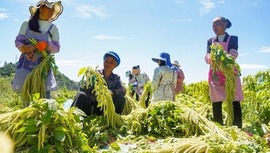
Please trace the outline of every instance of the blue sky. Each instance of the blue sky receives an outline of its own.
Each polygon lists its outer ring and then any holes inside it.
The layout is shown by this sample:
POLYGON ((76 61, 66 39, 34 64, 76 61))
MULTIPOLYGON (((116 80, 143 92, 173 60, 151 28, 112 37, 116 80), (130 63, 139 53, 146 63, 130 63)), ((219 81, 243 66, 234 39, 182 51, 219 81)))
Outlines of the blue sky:
MULTIPOLYGON (((158 65, 150 59, 157 56, 162 52, 167 52, 171 55, 171 59, 177 59, 180 63, 186 77, 185 82, 188 83, 198 82, 202 80, 207 80, 208 66, 204 60, 207 40, 215 35, 212 29, 212 20, 218 16, 223 16, 229 19, 232 23, 232 27, 226 31, 232 35, 237 35, 239 38, 239 56, 237 60, 242 70, 242 77, 256 73, 270 68, 270 34, 269 30, 270 22, 269 16, 270 4, 270 0, 63 0, 64 12, 54 23, 59 27, 61 50, 56 55, 56 62, 60 71, 73 80, 77 81, 80 79, 77 75, 79 68, 86 66, 98 66, 102 67, 103 55, 106 51, 113 50, 120 54, 121 62, 120 66, 113 71, 120 75, 121 79, 126 82, 125 72, 130 69, 135 65, 140 65, 142 71, 147 73, 152 80, 154 70, 158 65)), ((34 5, 39 1, 35 0, 0 0, 0 42, 1 50, 0 63, 1 67, 6 62, 15 62, 21 53, 15 48, 14 42, 15 38, 19 31, 22 22, 29 18, 29 13, 28 9, 30 5, 34 5)))

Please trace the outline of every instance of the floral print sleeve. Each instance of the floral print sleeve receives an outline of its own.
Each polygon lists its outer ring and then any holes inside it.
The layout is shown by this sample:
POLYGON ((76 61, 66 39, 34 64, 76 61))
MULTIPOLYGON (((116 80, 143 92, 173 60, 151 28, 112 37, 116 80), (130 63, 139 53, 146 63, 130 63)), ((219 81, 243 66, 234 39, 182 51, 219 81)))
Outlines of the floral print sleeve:
POLYGON ((167 100, 174 101, 174 88, 176 87, 176 83, 177 75, 172 69, 167 66, 161 66, 157 68, 156 68, 154 72, 152 83, 152 88, 153 92, 152 97, 152 102, 163 101, 167 100))
POLYGON ((161 76, 162 76, 160 72, 160 69, 158 68, 157 67, 154 71, 154 73, 152 81, 152 90, 154 91, 158 88, 160 80, 161 80, 161 76))

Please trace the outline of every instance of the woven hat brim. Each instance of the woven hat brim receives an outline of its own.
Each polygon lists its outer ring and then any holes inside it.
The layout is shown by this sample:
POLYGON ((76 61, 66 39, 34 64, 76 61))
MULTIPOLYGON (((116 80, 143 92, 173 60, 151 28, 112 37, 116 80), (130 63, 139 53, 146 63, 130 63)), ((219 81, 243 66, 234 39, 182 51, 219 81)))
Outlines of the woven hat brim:
POLYGON ((176 66, 180 67, 182 66, 178 63, 171 63, 176 66))
MULTIPOLYGON (((54 21, 62 14, 63 10, 63 6, 61 2, 62 1, 58 1, 54 3, 53 4, 54 10, 54 14, 52 16, 49 20, 50 22, 54 21)), ((29 9, 31 16, 35 16, 34 15, 38 9, 40 7, 30 6, 29 9)))
POLYGON ((181 65, 179 64, 172 64, 179 67, 181 67, 181 65))

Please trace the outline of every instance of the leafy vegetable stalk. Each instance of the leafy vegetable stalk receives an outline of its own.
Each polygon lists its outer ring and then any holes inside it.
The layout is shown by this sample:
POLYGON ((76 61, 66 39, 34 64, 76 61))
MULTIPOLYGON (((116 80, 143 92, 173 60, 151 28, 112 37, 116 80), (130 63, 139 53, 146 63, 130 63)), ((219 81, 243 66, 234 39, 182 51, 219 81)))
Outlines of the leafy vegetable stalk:
POLYGON ((120 115, 115 112, 115 109, 110 90, 108 89, 106 81, 104 79, 100 73, 96 70, 90 67, 84 67, 79 70, 78 76, 83 75, 81 84, 87 89, 93 86, 94 88, 93 92, 97 97, 98 104, 97 106, 102 110, 103 110, 104 115, 107 119, 107 124, 114 128, 117 126, 121 126, 123 123, 124 122, 120 115))
POLYGON ((226 54, 226 52, 221 45, 217 44, 213 44, 212 46, 211 44, 211 54, 213 75, 216 73, 214 72, 221 71, 225 76, 225 84, 226 98, 227 108, 226 112, 227 112, 226 124, 227 126, 231 126, 233 123, 234 118, 233 117, 233 101, 235 96, 236 88, 236 75, 239 75, 240 73, 240 69, 238 65, 230 54, 226 54))

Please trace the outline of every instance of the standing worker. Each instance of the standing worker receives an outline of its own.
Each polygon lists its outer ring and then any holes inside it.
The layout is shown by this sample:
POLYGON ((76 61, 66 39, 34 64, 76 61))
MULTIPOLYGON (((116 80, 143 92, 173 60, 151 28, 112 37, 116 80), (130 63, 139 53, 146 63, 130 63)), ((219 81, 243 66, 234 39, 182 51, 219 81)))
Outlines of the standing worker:
MULTIPOLYGON (((227 54, 231 55, 235 60, 238 56, 238 37, 236 36, 229 35, 226 31, 226 29, 231 27, 231 22, 227 19, 223 17, 218 17, 213 20, 213 24, 212 26, 214 31, 216 35, 215 37, 211 38, 207 41, 207 52, 205 58, 206 63, 210 65, 208 82, 209 84, 210 93, 210 97, 212 102, 213 109, 213 113, 214 121, 219 123, 223 126, 222 109, 222 102, 226 100, 226 95, 225 90, 226 86, 225 81, 225 77, 220 71, 214 72, 216 77, 212 77, 213 75, 212 69, 211 66, 212 62, 210 54, 211 52, 211 47, 209 47, 213 44, 220 44, 226 52, 226 54, 227 54)), ((243 99, 243 95, 241 83, 240 79, 238 76, 234 76, 236 77, 236 92, 233 103, 233 117, 234 115, 233 125, 240 127, 238 128, 242 128, 242 113, 240 103, 243 99)))

